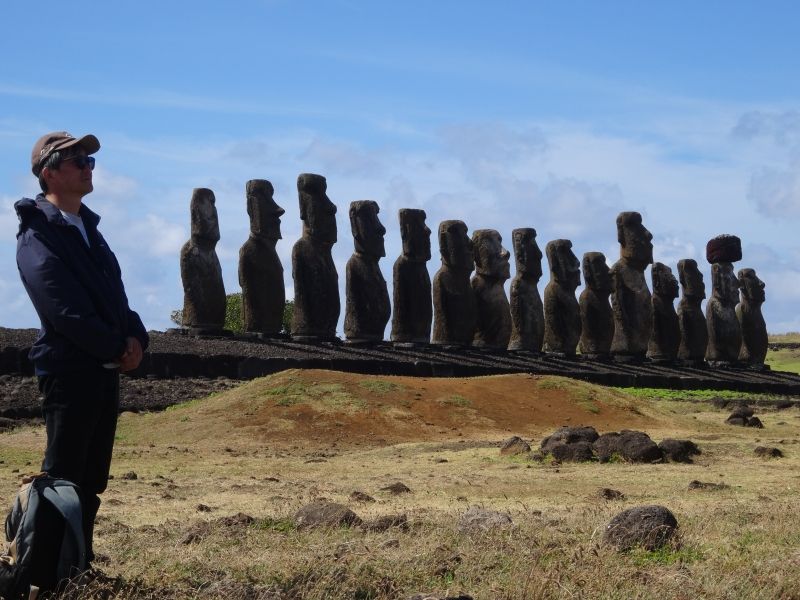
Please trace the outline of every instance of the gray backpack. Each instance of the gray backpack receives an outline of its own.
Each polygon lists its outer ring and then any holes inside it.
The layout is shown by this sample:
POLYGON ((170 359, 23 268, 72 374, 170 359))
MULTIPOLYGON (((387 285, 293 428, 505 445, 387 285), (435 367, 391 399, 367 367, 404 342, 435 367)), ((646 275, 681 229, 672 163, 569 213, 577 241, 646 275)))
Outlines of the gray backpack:
POLYGON ((41 474, 25 480, 6 519, 5 526, 6 538, 10 544, 7 555, 0 556, 0 595, 6 600, 29 597, 32 577, 40 577, 54 585, 60 581, 74 577, 86 569, 85 539, 83 534, 81 504, 77 486, 71 482, 41 474))

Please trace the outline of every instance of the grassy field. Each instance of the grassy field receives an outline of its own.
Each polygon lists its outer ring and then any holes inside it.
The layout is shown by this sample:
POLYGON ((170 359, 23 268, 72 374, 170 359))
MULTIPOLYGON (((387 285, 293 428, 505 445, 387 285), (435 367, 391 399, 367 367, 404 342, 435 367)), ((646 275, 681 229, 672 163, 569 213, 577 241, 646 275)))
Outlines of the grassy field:
MULTIPOLYGON (((122 414, 109 486, 98 518, 96 547, 105 560, 99 566, 109 576, 72 595, 85 598, 213 598, 404 599, 418 593, 486 599, 569 598, 800 598, 800 409, 757 412, 765 427, 762 431, 724 425, 727 413, 698 398, 659 398, 558 378, 506 377, 444 380, 348 376, 333 373, 292 371, 256 380, 231 391, 152 414, 122 414), (534 446, 559 423, 595 425, 599 431, 620 430, 629 422, 658 441, 667 437, 691 438, 703 451, 693 464, 552 464, 499 456, 499 441, 518 434, 534 446), (678 541, 656 553, 639 550, 621 554, 601 544, 602 531, 611 517, 626 507, 661 503, 679 519, 678 541), (374 532, 360 527, 298 530, 293 516, 300 507, 319 498, 346 504, 364 521, 404 514, 408 525, 374 532), (514 521, 512 528, 478 533, 460 533, 457 521, 471 505, 504 512, 514 521), (752 453, 760 445, 780 447, 785 458, 764 460, 752 453), (691 480, 727 484, 725 489, 688 491, 691 480), (624 500, 604 501, 596 493, 605 486, 623 492, 624 500), (398 496, 381 489, 400 480, 411 492, 398 496), (374 503, 350 500, 354 490, 373 496, 374 503), (253 519, 230 518, 242 512, 253 519)), ((25 427, 0 435, 0 490, 9 505, 23 473, 36 471, 44 439, 42 427, 25 427)))

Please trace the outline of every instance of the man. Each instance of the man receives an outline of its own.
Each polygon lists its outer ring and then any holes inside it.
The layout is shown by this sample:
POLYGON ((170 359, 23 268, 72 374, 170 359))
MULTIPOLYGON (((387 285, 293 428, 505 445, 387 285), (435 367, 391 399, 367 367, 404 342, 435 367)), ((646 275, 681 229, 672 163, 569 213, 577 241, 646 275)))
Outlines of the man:
POLYGON ((54 132, 41 137, 34 146, 31 159, 32 173, 38 177, 42 193, 34 200, 24 198, 15 204, 20 223, 17 239, 17 263, 22 281, 41 321, 39 335, 29 354, 44 398, 43 409, 46 424, 47 442, 42 470, 54 477, 67 479, 80 487, 88 563, 93 560, 92 543, 94 520, 100 504, 99 496, 107 485, 119 404, 119 373, 135 369, 140 363, 149 339, 139 316, 129 308, 117 260, 97 228, 99 217, 81 202, 93 190, 92 173, 100 143, 93 134, 77 138, 66 132, 54 132))

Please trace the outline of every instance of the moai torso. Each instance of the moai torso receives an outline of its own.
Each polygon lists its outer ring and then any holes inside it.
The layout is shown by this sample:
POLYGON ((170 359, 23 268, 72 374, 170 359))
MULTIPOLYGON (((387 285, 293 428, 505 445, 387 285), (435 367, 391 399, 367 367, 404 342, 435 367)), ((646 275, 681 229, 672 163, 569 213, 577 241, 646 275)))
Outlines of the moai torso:
POLYGON ((652 275, 653 293, 652 297, 653 317, 652 331, 647 354, 648 359, 658 362, 672 362, 677 358, 677 354, 680 343, 680 329, 677 314, 674 307, 674 301, 678 296, 678 282, 667 265, 656 262, 652 268, 652 275))
POLYGON ((337 238, 335 214, 337 209, 326 194, 326 182, 323 176, 302 173, 298 178, 298 190, 303 231, 302 236, 295 244, 292 251, 292 266, 295 294, 292 327, 292 338, 299 341, 327 341, 335 339, 338 320, 340 313, 340 302, 338 286, 338 275, 332 257, 332 247, 337 238))
POLYGON ((735 364, 738 360, 742 342, 741 327, 737 318, 735 308, 738 301, 739 282, 734 273, 732 262, 741 260, 741 246, 738 236, 724 235, 713 239, 707 245, 707 260, 711 263, 712 295, 706 305, 706 315, 708 334, 708 344, 705 359, 713 366, 723 366, 735 364))
POLYGON ((611 269, 612 287, 611 301, 614 318, 614 335, 611 347, 611 353, 615 360, 642 360, 646 355, 652 327, 652 316, 651 295, 645 280, 644 271, 652 261, 652 234, 642 225, 641 214, 634 212, 624 212, 617 216, 618 240, 620 244, 621 256, 611 269))
POLYGON ((574 357, 581 333, 581 324, 580 309, 574 293, 580 283, 580 264, 571 249, 573 244, 568 240, 559 239, 549 242, 546 247, 546 253, 550 269, 551 278, 544 292, 544 314, 545 318, 544 349, 546 353, 574 357))
POLYGON ((678 306, 677 313, 681 338, 678 353, 678 359, 688 365, 698 366, 704 361, 708 342, 708 333, 706 319, 701 308, 701 302, 706 296, 702 273, 699 271, 696 261, 689 259, 685 259, 678 262, 679 279, 682 287, 682 296, 678 306))
POLYGON ((432 290, 434 313, 432 343, 442 345, 467 346, 472 344, 477 318, 477 306, 475 296, 470 283, 470 275, 474 268, 473 245, 467 234, 467 227, 462 221, 450 220, 441 222, 439 229, 439 240, 442 265, 433 278, 432 290))
POLYGON ((239 255, 239 281, 242 291, 242 309, 243 323, 245 331, 276 337, 281 332, 285 300, 285 291, 282 266, 276 250, 277 239, 281 239, 280 218, 285 211, 273 201, 274 188, 268 180, 251 180, 246 183, 247 211, 250 218, 250 235, 241 248, 239 255))
POLYGON ((474 253, 476 272, 470 283, 475 294, 477 310, 477 322, 473 342, 474 347, 507 350, 511 333, 511 318, 509 302, 503 285, 510 275, 509 252, 502 247, 502 238, 496 230, 475 230, 472 238, 474 253))
POLYGON ((190 207, 191 215, 191 237, 181 249, 180 258, 180 270, 184 290, 183 327, 205 330, 223 330, 226 311, 226 297, 220 263, 216 254, 215 247, 220 238, 219 227, 214 194, 210 189, 198 188, 193 190, 190 207))
POLYGON ((430 230, 425 224, 426 214, 422 209, 400 209, 399 217, 403 250, 393 266, 393 307, 391 341, 399 343, 428 343, 430 339, 433 311, 431 295, 431 281, 426 264, 431 257, 430 230))
POLYGON ((611 289, 611 274, 604 255, 599 252, 584 253, 582 266, 585 283, 585 287, 580 296, 579 303, 581 318, 581 334, 579 346, 581 355, 594 359, 602 359, 609 356, 614 330, 614 324, 613 315, 609 300, 611 289))
POLYGON ((380 258, 385 256, 384 241, 385 229, 378 219, 379 207, 375 201, 352 201, 349 213, 355 248, 355 252, 348 261, 346 267, 346 301, 344 331, 347 340, 352 343, 381 341, 390 316, 390 306, 387 285, 378 264, 380 258))
POLYGON ((542 274, 541 260, 543 255, 536 242, 536 231, 532 228, 519 228, 512 231, 512 238, 516 264, 516 274, 511 283, 510 296, 510 310, 512 326, 508 350, 541 352, 544 336, 544 309, 537 285, 542 274))
POLYGON ((741 269, 738 274, 741 293, 741 300, 736 309, 736 314, 741 327, 742 337, 742 343, 739 355, 740 361, 754 368, 763 368, 768 348, 768 337, 766 325, 762 312, 762 305, 765 299, 764 283, 757 276, 753 269, 741 269))

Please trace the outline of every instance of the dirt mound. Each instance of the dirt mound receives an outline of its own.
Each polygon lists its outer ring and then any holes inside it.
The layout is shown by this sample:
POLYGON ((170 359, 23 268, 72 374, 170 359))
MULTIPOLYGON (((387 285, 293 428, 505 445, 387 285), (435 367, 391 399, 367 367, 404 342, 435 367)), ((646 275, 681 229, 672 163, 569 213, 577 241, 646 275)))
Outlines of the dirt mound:
POLYGON ((322 370, 290 370, 258 379, 200 402, 175 407, 163 414, 146 415, 123 423, 125 427, 136 425, 142 440, 167 437, 177 443, 221 443, 230 436, 251 438, 255 441, 301 445, 380 445, 458 437, 493 439, 507 437, 509 432, 524 434, 567 424, 592 425, 602 430, 649 426, 653 420, 638 412, 632 398, 618 390, 554 376, 506 375, 469 378, 430 378, 362 375, 322 370))

